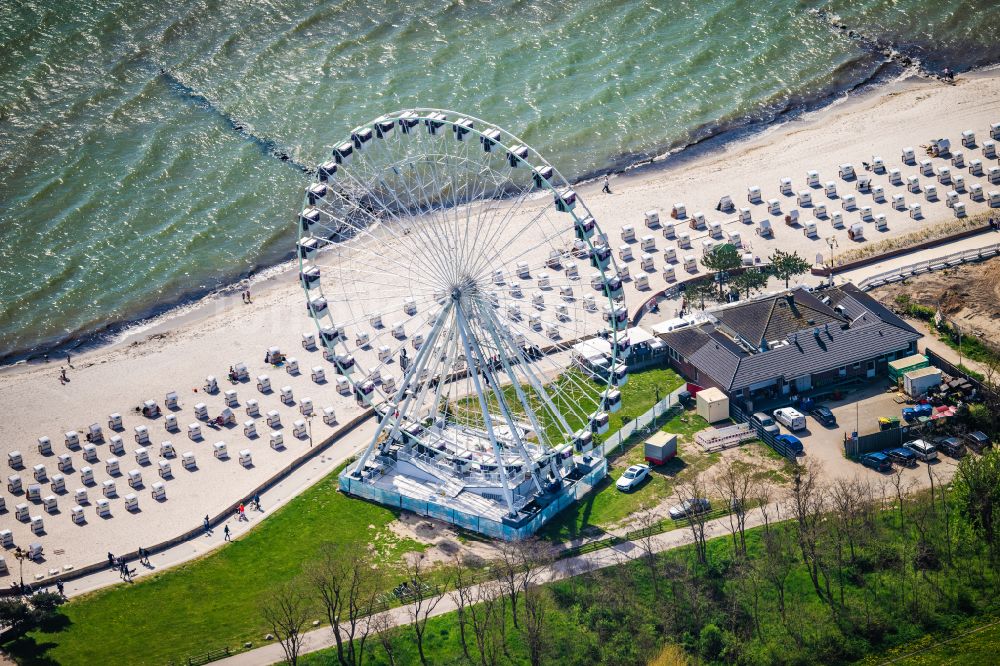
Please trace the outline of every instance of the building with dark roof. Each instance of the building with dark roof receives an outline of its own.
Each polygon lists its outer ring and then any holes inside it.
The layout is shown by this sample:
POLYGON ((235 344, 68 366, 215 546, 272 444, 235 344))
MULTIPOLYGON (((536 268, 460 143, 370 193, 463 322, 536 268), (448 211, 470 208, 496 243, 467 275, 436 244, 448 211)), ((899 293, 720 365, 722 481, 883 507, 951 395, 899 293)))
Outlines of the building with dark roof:
POLYGON ((667 347, 671 365, 691 381, 702 386, 716 386, 734 398, 751 401, 758 398, 774 398, 834 384, 856 377, 869 378, 886 373, 888 362, 915 352, 920 333, 881 304, 851 284, 813 292, 800 288, 706 311, 704 320, 659 335, 667 347))

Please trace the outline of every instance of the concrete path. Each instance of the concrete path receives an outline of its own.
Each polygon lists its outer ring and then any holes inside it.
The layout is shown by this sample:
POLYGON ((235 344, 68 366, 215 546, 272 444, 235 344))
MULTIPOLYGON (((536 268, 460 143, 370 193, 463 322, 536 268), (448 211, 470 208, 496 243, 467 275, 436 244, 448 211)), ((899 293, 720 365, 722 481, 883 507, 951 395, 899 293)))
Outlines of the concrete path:
MULTIPOLYGON (((351 456, 373 436, 376 422, 370 419, 335 443, 330 448, 292 473, 285 479, 261 495, 262 513, 248 508, 245 513, 249 520, 245 522, 237 521, 235 516, 226 521, 232 539, 236 539, 258 525, 260 521, 325 477, 351 456)), ((152 556, 150 568, 133 560, 129 566, 136 570, 134 580, 203 556, 225 544, 224 525, 219 525, 210 532, 195 540, 190 540, 152 556)), ((100 573, 82 577, 65 583, 65 594, 72 597, 122 582, 118 572, 109 569, 100 573)), ((191 516, 191 523, 181 528, 188 529, 201 523, 202 516, 191 516)))
MULTIPOLYGON (((560 560, 541 570, 537 579, 537 583, 549 583, 592 571, 622 564, 640 558, 644 552, 643 547, 634 542, 626 542, 612 547, 560 560)), ((253 649, 213 663, 232 666, 253 666, 278 663, 284 660, 284 654, 279 643, 275 641, 265 646, 253 649)), ((692 534, 689 528, 681 528, 652 537, 653 548, 657 553, 675 549, 693 542, 692 534)), ((308 632, 304 636, 301 654, 314 652, 335 646, 333 634, 328 625, 308 632)), ((385 611, 391 627, 409 624, 412 606, 406 605, 385 611)), ((707 539, 729 535, 728 517, 723 517, 706 523, 705 532, 707 539)), ((438 616, 458 609, 450 595, 446 593, 432 612, 431 616, 438 616)), ((746 528, 749 529, 764 524, 763 515, 758 509, 747 515, 746 528)), ((770 521, 779 520, 777 505, 772 505, 769 513, 770 521)), ((476 591, 478 585, 471 588, 476 591)))
POLYGON ((1000 232, 985 232, 961 240, 927 249, 909 253, 843 273, 836 273, 835 282, 840 283, 848 281, 857 283, 863 279, 889 270, 943 257, 959 252, 985 247, 1000 242, 1000 232))

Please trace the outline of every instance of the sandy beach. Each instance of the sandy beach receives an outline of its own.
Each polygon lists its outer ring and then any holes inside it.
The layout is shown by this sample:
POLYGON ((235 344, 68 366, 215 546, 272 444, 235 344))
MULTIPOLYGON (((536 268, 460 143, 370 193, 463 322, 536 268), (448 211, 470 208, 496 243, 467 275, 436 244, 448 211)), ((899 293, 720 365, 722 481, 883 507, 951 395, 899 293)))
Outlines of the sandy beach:
MULTIPOLYGON (((294 269, 255 285, 250 306, 233 296, 208 299, 180 317, 166 318, 108 347, 73 357, 65 386, 57 379, 66 359, 7 368, 0 375, 0 448, 6 477, 17 473, 29 484, 36 464, 44 464, 49 478, 58 472, 58 455, 70 453, 73 470, 64 472, 66 493, 52 493, 45 481, 41 496, 56 494, 59 512, 50 514, 21 494, 0 490, 7 508, 0 521, 21 547, 39 540, 45 547, 45 562, 25 565, 26 576, 99 561, 109 551, 134 550, 166 539, 199 525, 202 518, 236 501, 309 448, 309 439, 291 436, 300 398, 310 396, 318 412, 331 405, 341 425, 361 412, 353 397, 339 394, 334 383, 315 384, 308 369, 323 362, 319 351, 302 349, 301 334, 312 329, 294 269), (194 443, 185 434, 196 403, 205 403, 212 417, 224 408, 222 390, 237 390, 236 425, 217 432, 203 425, 204 439, 194 443), (165 482, 168 500, 157 503, 149 494, 157 476, 158 446, 165 440, 172 441, 178 453, 195 452, 198 471, 184 470, 178 458, 172 459, 173 477, 165 482), (286 448, 277 452, 267 445, 267 426, 257 418, 258 439, 243 436, 246 399, 258 399, 261 412, 279 411, 286 448), (170 390, 180 395, 179 432, 167 433, 163 415, 149 420, 134 410, 146 399, 162 402, 170 390), (106 431, 95 462, 85 462, 80 449, 68 450, 63 441, 66 431, 83 431, 94 422, 106 431), (121 477, 106 474, 108 415, 115 412, 123 415, 125 455, 120 456, 121 477), (86 524, 76 526, 69 515, 84 464, 93 468, 96 484, 88 488, 90 504, 85 506, 86 524), (273 345, 298 359, 303 373, 295 377, 264 362, 264 351, 273 345), (104 480, 114 477, 118 496, 111 500, 112 518, 99 518, 93 509, 104 480), (150 465, 139 465, 134 458, 134 428, 142 424, 150 430, 150 465), (130 492, 126 473, 134 468, 142 471, 138 513, 126 512, 123 497, 130 492), (44 517, 45 531, 38 536, 14 516, 15 504, 28 503, 30 514, 44 517), (241 361, 249 367, 250 381, 231 385, 226 378, 229 367, 241 361), (262 394, 256 390, 256 376, 268 373, 276 392, 262 394), (206 396, 202 384, 209 373, 219 378, 220 393, 206 396), (230 458, 219 461, 212 456, 212 443, 226 441, 230 458), (297 404, 283 405, 276 389, 291 386, 297 404), (51 437, 53 455, 39 455, 36 438, 51 437), (24 469, 10 469, 8 454, 17 449, 24 458, 24 469), (254 464, 246 469, 236 459, 240 449, 251 449, 254 464)), ((902 147, 915 146, 918 161, 925 158, 919 146, 944 136, 970 160, 980 158, 986 171, 998 161, 983 157, 980 148, 962 148, 961 131, 975 130, 979 147, 989 136, 989 124, 1000 122, 1000 74, 989 72, 965 76, 953 86, 922 80, 904 81, 695 157, 637 169, 611 179, 612 195, 602 194, 600 182, 577 188, 607 235, 617 257, 623 225, 634 226, 638 237, 655 234, 654 270, 649 273, 649 290, 638 290, 631 281, 624 287, 630 312, 665 285, 663 251, 678 242, 643 226, 644 211, 658 209, 661 221, 669 223, 672 204, 683 201, 689 216, 703 210, 708 222, 720 221, 724 234, 738 232, 746 251, 763 260, 776 248, 796 251, 810 261, 830 254, 826 238, 837 237, 839 252, 858 246, 845 229, 834 229, 828 217, 817 221, 817 237, 807 238, 801 226, 786 226, 782 217, 794 208, 800 210, 800 224, 813 219, 814 207, 798 207, 796 197, 779 194, 779 180, 791 177, 793 194, 806 188, 806 172, 818 170, 821 184, 835 180, 839 194, 856 194, 858 204, 886 216, 888 231, 876 231, 873 222, 862 222, 858 210, 842 211, 842 198, 826 198, 823 189, 811 189, 813 201, 843 214, 847 226, 861 221, 868 241, 907 234, 917 229, 956 219, 943 197, 951 187, 921 174, 921 184, 936 183, 940 197, 934 203, 906 190, 905 179, 920 170, 899 160, 902 147), (837 175, 837 166, 846 162, 885 189, 885 203, 877 203, 837 175), (867 174, 861 166, 879 154, 889 168, 901 168, 904 185, 890 185, 888 175, 867 174), (713 209, 723 195, 752 210, 752 225, 713 209), (893 193, 922 204, 923 218, 915 220, 890 205, 893 193), (766 218, 772 222, 773 238, 756 235, 756 221, 766 218), (748 205, 747 187, 760 186, 764 203, 748 205), (782 214, 767 214, 767 200, 779 199, 782 214)), ((677 256, 701 255, 701 243, 709 232, 692 230, 680 219, 676 230, 690 232, 693 249, 677 248, 677 256)), ((321 441, 339 426, 311 419, 312 440, 321 441)), ((980 182, 985 193, 1000 188, 962 168, 952 167, 969 185, 980 182)), ((967 192, 960 195, 970 215, 987 210, 988 203, 972 201, 967 192)), ((640 274, 638 240, 629 272, 640 274)), ((676 263, 676 277, 683 280, 689 274, 676 263)), ((934 158, 934 167, 946 166, 947 160, 934 158)), ((293 228, 288 231, 289 248, 295 243, 293 228)))

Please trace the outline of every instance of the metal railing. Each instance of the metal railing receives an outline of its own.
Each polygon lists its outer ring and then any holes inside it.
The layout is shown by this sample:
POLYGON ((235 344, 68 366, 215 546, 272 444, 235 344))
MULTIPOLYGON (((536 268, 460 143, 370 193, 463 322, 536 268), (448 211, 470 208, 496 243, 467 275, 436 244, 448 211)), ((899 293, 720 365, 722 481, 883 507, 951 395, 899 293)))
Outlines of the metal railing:
POLYGON ((952 253, 941 257, 914 263, 870 276, 857 283, 858 288, 864 291, 887 284, 899 281, 911 276, 956 266, 973 261, 977 261, 1000 254, 1000 242, 989 246, 952 253))

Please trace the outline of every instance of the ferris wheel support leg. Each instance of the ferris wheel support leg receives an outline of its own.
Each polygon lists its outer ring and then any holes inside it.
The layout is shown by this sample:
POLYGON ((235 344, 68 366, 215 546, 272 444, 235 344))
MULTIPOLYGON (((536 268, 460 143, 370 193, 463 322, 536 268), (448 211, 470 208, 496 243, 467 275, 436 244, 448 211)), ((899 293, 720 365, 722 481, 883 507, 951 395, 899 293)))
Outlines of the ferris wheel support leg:
MULTIPOLYGON (((530 361, 523 352, 517 352, 519 360, 519 365, 524 368, 527 377, 534 390, 536 391, 550 412, 556 419, 563 428, 567 435, 572 436, 573 432, 561 413, 556 407, 541 381, 537 377, 532 370, 530 361)), ((512 348, 516 349, 516 346, 509 336, 503 333, 502 329, 497 329, 499 333, 512 348)), ((493 317, 491 312, 488 316, 493 317)))
MULTIPOLYGON (((482 307, 477 307, 484 327, 490 335, 497 348, 497 353, 506 374, 510 380, 516 395, 526 415, 538 435, 540 446, 544 441, 545 435, 534 411, 531 407, 511 366, 500 337, 494 325, 496 321, 490 316, 484 315, 482 307)), ((517 437, 519 452, 528 467, 532 467, 534 463, 528 454, 521 438, 517 437)), ((541 486, 534 474, 533 478, 537 491, 542 492, 541 486)))
MULTIPOLYGON (((516 512, 513 505, 513 500, 500 448, 495 435, 489 415, 488 405, 478 374, 474 368, 470 368, 470 373, 484 418, 484 422, 497 464, 500 475, 504 499, 508 507, 509 515, 514 516, 516 512)), ((469 335, 466 326, 462 310, 459 306, 456 310, 456 322, 467 360, 473 358, 473 353, 468 339, 469 335)), ((477 354, 481 367, 486 367, 483 361, 477 354)))
MULTIPOLYGON (((433 344, 443 325, 451 308, 452 304, 448 303, 439 314, 425 344, 419 351, 410 372, 404 375, 399 388, 391 401, 387 403, 385 411, 368 446, 362 454, 351 475, 359 478, 366 464, 378 442, 379 437, 384 431, 390 420, 394 421, 391 427, 390 435, 397 433, 402 410, 392 410, 392 405, 398 406, 400 399, 404 396, 415 376, 419 378, 419 373, 426 362, 428 351, 433 348, 433 344), (398 413, 394 416, 394 411, 398 413)), ((407 399, 404 408, 412 398, 412 394, 407 399)))

